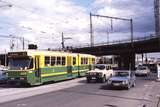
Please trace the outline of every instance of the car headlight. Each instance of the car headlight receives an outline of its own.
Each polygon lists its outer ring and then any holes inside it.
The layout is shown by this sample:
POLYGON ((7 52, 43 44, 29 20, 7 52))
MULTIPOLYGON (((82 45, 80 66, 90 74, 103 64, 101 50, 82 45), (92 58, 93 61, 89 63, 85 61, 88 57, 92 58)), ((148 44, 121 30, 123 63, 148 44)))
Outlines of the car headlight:
POLYGON ((98 73, 99 76, 102 76, 102 73, 98 73))
POLYGON ((127 79, 126 81, 123 81, 122 84, 128 84, 128 83, 127 79))

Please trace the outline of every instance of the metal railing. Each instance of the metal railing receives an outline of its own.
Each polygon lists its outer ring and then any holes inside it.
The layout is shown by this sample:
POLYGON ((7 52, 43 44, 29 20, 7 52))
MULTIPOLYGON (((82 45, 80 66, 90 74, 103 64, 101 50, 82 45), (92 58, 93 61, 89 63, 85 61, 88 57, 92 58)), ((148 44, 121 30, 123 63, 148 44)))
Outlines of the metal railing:
MULTIPOLYGON (((116 40, 108 42, 105 42, 96 44, 95 43, 93 47, 97 46, 108 45, 120 44, 125 43, 131 43, 131 39, 124 39, 122 40, 116 40)), ((156 35, 149 35, 151 36, 139 37, 133 38, 133 42, 136 42, 148 40, 160 37, 156 35)), ((76 47, 72 47, 73 49, 78 48, 92 47, 88 44, 85 45, 77 46, 76 47)))

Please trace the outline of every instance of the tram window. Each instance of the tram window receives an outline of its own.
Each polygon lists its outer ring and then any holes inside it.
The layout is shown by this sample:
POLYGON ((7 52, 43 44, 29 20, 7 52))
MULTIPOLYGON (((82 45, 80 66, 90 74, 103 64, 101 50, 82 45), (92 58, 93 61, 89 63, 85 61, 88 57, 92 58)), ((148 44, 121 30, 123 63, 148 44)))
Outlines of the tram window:
POLYGON ((84 60, 84 58, 81 58, 81 64, 83 64, 84 60))
POLYGON ((56 64, 56 57, 51 57, 51 66, 57 65, 56 64))
POLYGON ((83 58, 83 64, 86 64, 87 62, 86 58, 83 58))
POLYGON ((92 64, 95 64, 95 60, 96 59, 92 58, 92 64))
POLYGON ((86 60, 85 64, 88 64, 88 58, 86 58, 86 60))
POLYGON ((57 65, 61 65, 61 57, 57 57, 57 65))
POLYGON ((83 59, 83 64, 87 63, 86 62, 86 59, 84 57, 83 59))
POLYGON ((45 66, 49 66, 50 64, 50 58, 51 57, 47 56, 45 58, 45 66))
POLYGON ((65 59, 67 58, 63 57, 62 58, 62 65, 65 65, 66 64, 66 60, 65 59))
POLYGON ((33 58, 31 58, 29 66, 29 69, 32 69, 33 67, 33 58))
POLYGON ((73 57, 73 65, 76 65, 76 57, 73 57))

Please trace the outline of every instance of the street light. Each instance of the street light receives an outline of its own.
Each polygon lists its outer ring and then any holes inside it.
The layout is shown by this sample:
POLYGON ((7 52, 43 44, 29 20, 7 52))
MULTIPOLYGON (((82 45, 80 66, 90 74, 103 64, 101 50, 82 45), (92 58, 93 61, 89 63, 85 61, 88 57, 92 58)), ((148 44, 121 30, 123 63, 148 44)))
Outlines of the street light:
POLYGON ((8 5, 1 5, 0 8, 5 7, 12 7, 12 5, 10 4, 6 4, 8 5))

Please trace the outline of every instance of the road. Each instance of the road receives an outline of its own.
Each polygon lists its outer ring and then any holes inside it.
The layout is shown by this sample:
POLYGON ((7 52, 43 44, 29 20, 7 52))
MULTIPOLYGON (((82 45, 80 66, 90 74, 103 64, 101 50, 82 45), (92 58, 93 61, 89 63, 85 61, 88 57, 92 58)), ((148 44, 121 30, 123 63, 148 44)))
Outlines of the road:
MULTIPOLYGON (((6 102, 0 104, 0 107, 142 107, 146 104, 146 107, 156 107, 156 105, 158 101, 158 96, 160 93, 160 82, 154 82, 153 76, 148 78, 144 77, 137 77, 136 86, 136 87, 129 89, 131 90, 126 90, 119 88, 108 88, 106 84, 98 83, 86 83, 85 78, 81 78, 81 79, 75 82, 79 84, 68 88, 60 89, 55 91, 42 94, 33 96, 32 97, 24 98, 18 100, 6 102)), ((56 83, 54 85, 58 84, 60 83, 56 83)), ((71 80, 71 81, 75 81, 76 79, 75 80, 71 80)))

